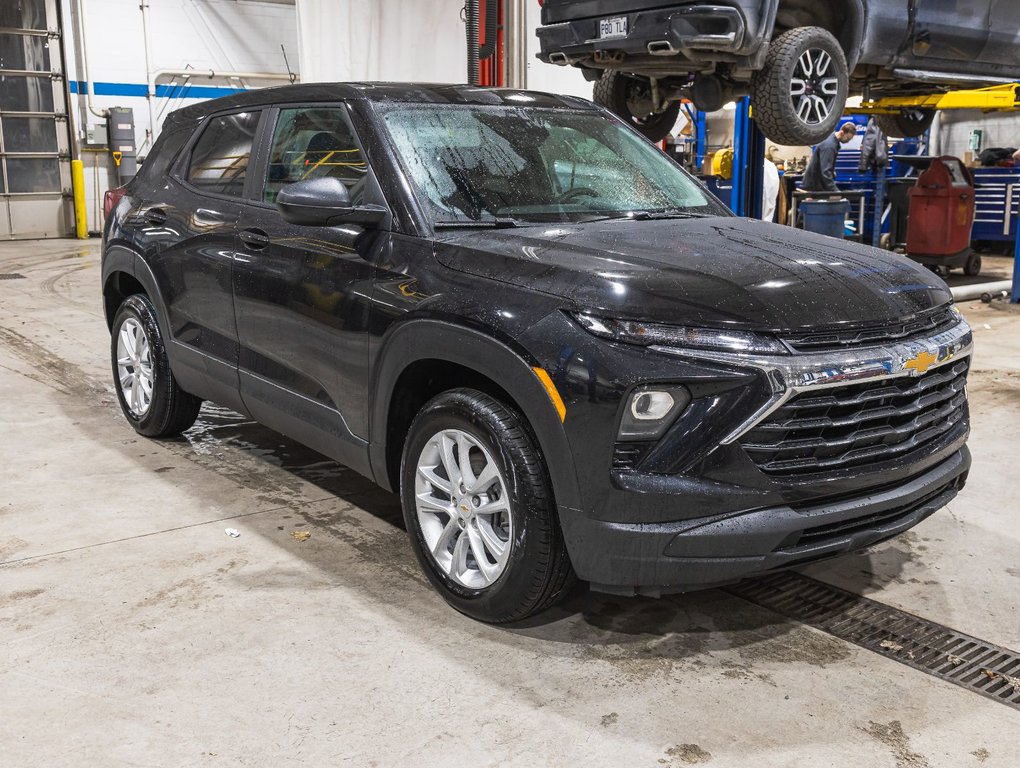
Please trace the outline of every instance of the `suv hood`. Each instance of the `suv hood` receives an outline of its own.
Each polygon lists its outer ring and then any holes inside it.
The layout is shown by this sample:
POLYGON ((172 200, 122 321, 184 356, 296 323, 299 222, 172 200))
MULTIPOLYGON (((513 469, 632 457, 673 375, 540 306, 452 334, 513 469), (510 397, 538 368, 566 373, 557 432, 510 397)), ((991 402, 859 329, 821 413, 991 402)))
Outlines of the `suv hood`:
POLYGON ((436 243, 437 260, 451 269, 563 298, 566 308, 595 311, 612 316, 655 322, 778 332, 798 330, 884 325, 951 303, 952 297, 946 285, 930 271, 894 253, 750 219, 720 217, 703 219, 617 220, 585 224, 555 224, 509 229, 461 231, 436 243))

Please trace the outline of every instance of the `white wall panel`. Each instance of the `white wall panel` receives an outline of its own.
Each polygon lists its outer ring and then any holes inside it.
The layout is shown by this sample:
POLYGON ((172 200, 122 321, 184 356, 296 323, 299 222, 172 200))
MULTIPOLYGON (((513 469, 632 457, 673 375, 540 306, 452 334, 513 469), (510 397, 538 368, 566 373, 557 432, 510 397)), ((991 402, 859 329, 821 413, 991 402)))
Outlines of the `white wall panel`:
POLYGON ((461 20, 462 0, 297 0, 302 81, 309 82, 352 81, 406 81, 460 83, 466 81, 466 42, 464 24, 461 20))

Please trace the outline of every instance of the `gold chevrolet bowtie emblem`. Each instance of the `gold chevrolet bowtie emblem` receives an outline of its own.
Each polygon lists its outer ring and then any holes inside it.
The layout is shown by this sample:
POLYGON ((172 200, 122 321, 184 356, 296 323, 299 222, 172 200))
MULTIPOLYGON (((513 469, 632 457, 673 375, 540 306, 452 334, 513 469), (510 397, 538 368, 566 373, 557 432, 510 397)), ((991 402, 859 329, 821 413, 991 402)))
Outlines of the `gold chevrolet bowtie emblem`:
POLYGON ((932 354, 926 351, 922 351, 917 356, 912 359, 905 361, 903 366, 905 370, 911 370, 919 375, 925 373, 938 359, 937 355, 932 354))

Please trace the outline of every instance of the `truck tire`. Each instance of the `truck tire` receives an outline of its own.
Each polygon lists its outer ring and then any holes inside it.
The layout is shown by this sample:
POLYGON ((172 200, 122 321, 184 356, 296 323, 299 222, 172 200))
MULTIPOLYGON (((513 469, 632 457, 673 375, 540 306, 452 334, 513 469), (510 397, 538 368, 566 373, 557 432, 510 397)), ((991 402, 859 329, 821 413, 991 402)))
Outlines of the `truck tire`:
POLYGON ((915 110, 907 110, 895 115, 876 115, 876 121, 880 129, 890 138, 914 138, 922 136, 931 126, 936 114, 934 110, 927 110, 917 109, 915 110))
POLYGON ((641 105, 645 103, 651 104, 651 98, 647 90, 651 88, 647 81, 616 71, 606 71, 593 87, 593 100, 628 122, 651 141, 657 142, 666 138, 676 123, 680 112, 680 102, 672 102, 662 112, 646 111, 641 105))
POLYGON ((751 87, 754 119, 768 139, 781 144, 798 146, 817 144, 834 132, 845 107, 849 89, 849 74, 845 55, 839 43, 831 33, 820 27, 800 27, 785 32, 770 43, 764 67, 753 76, 751 87))
POLYGON ((473 389, 454 389, 435 396, 416 416, 405 442, 400 471, 400 491, 405 523, 416 556, 431 583, 453 608, 480 621, 499 624, 523 619, 548 609, 565 595, 574 581, 544 460, 522 416, 497 399, 473 389))

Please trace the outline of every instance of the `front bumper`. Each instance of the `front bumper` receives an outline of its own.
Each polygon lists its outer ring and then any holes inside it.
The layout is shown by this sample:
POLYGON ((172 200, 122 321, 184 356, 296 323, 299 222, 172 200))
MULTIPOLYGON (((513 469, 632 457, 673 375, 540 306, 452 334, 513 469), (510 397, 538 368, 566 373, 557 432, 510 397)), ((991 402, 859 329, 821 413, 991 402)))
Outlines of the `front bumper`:
POLYGON ((580 557, 572 551, 575 569, 595 590, 615 593, 654 595, 695 590, 734 582, 743 578, 857 551, 905 532, 953 500, 964 485, 972 460, 965 446, 936 467, 902 485, 859 496, 797 506, 780 506, 681 522, 657 524, 624 524, 585 519, 574 533, 585 541, 580 557))
POLYGON ((588 403, 571 400, 575 420, 566 421, 583 496, 581 509, 560 509, 563 530, 577 575, 605 591, 656 593, 709 587, 751 575, 861 549, 907 530, 950 501, 963 486, 971 461, 965 445, 970 426, 965 397, 955 371, 964 371, 974 346, 971 329, 960 319, 949 329, 846 349, 764 357, 688 350, 652 349, 637 353, 625 345, 592 345, 579 353, 586 365, 565 368, 564 389, 588 376, 588 403), (867 460, 851 459, 844 465, 770 474, 752 461, 744 438, 797 398, 826 399, 828 393, 864 389, 863 401, 918 388, 904 417, 926 426, 944 396, 934 391, 935 378, 952 382, 955 416, 930 440, 873 458, 876 448, 867 448, 867 460), (602 468, 603 441, 619 422, 606 411, 626 402, 633 388, 657 381, 683 383, 695 395, 690 407, 632 469, 602 468), (592 384, 591 371, 601 372, 600 380, 616 383, 643 364, 642 377, 612 390, 592 384))
POLYGON ((741 9, 728 6, 695 4, 669 7, 626 14, 607 14, 612 17, 626 15, 628 19, 628 33, 626 37, 599 39, 599 18, 580 19, 539 27, 537 31, 541 48, 538 58, 548 63, 567 65, 586 59, 598 52, 621 52, 628 56, 673 56, 698 50, 734 53, 740 53, 744 49, 748 26, 741 9))

